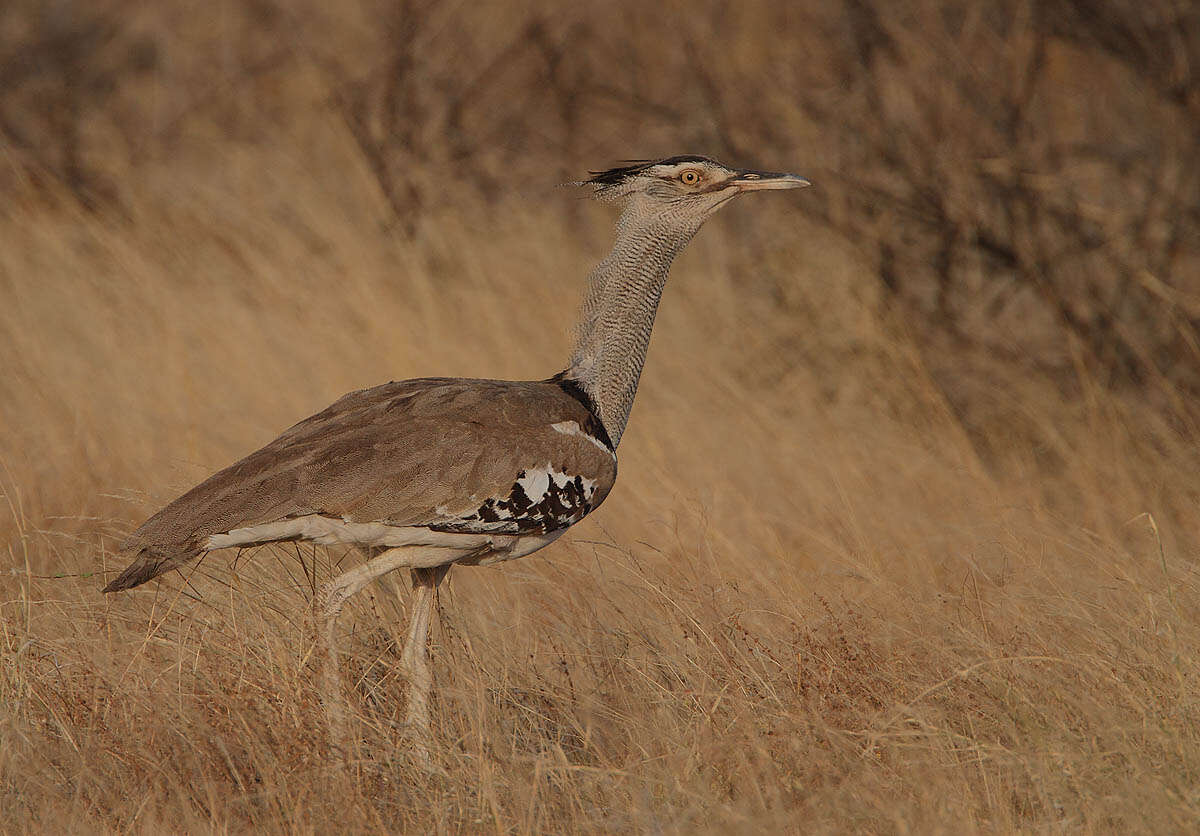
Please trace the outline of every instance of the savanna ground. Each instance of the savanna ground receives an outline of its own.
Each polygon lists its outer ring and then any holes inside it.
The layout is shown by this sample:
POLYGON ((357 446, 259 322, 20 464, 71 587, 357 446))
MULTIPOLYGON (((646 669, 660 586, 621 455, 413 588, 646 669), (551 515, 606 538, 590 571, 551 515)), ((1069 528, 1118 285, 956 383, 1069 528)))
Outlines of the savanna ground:
POLYGON ((301 3, 140 4, 114 1, 86 5, 15 3, 0 14, 0 544, 0 832, 1193 832, 1200 824, 1200 459, 1196 396, 1200 313, 1200 31, 1195 14, 1169 3, 976 7, 935 2, 831 4, 807 11, 720 2, 564 12, 524 4, 362 3, 344 8, 301 3), (613 213, 556 184, 619 158, 695 151, 812 176, 817 189, 745 199, 713 220, 674 267, 612 495, 600 510, 545 552, 495 569, 457 568, 443 587, 434 637, 436 774, 417 771, 405 756, 397 644, 408 602, 407 578, 391 578, 353 600, 343 621, 343 674, 360 741, 348 776, 331 768, 315 685, 308 608, 313 588, 350 554, 302 545, 222 554, 130 593, 104 598, 98 590, 125 562, 113 549, 123 533, 180 491, 351 389, 422 374, 540 379, 561 368, 585 274, 609 244, 613 213))

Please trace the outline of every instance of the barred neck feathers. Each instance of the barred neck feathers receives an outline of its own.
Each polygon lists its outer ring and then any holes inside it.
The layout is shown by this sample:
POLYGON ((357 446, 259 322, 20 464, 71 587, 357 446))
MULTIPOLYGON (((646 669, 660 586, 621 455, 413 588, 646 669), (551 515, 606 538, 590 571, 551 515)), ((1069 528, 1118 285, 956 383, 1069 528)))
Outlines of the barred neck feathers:
POLYGON ((583 305, 574 351, 567 376, 579 382, 590 397, 614 447, 620 442, 631 410, 646 355, 656 312, 672 261, 697 232, 701 223, 681 223, 678 218, 639 211, 636 200, 622 215, 617 227, 617 240, 610 254, 593 270, 583 305))

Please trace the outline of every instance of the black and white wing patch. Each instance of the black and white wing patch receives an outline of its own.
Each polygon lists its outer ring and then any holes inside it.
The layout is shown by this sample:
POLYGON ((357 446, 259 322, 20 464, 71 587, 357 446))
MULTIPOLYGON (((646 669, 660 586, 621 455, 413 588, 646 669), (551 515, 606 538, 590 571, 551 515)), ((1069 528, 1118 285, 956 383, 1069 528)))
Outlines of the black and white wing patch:
POLYGON ((463 514, 453 515, 429 525, 432 530, 457 533, 493 533, 516 534, 548 533, 571 526, 592 510, 597 486, 595 481, 579 475, 568 474, 547 464, 520 471, 507 496, 486 498, 475 510, 463 514))

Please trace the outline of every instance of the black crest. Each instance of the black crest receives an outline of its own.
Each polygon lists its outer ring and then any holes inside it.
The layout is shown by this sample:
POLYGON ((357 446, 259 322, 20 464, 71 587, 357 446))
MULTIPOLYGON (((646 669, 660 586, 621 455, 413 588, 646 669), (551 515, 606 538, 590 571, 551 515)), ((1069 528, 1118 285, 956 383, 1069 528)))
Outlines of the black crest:
POLYGON ((681 155, 659 160, 625 160, 626 165, 600 171, 588 171, 591 176, 585 183, 600 186, 610 186, 615 185, 655 165, 673 165, 689 162, 719 164, 713 159, 698 155, 681 155))

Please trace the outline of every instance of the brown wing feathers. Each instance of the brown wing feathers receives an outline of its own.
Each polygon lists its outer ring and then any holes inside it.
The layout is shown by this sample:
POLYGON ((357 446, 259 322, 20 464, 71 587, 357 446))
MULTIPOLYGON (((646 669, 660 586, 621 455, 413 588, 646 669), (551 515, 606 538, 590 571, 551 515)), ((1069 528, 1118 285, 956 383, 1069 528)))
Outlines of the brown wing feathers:
MULTIPOLYGON (((468 518, 489 500, 511 500, 515 482, 528 468, 549 465, 571 476, 578 475, 596 485, 583 513, 601 503, 615 478, 615 462, 604 430, 584 397, 559 377, 548 381, 520 382, 429 378, 392 383, 348 394, 325 410, 293 426, 268 445, 205 480, 149 518, 121 547, 136 554, 134 562, 104 589, 108 592, 134 587, 197 556, 213 534, 310 514, 322 514, 351 521, 454 528, 446 519, 447 509, 468 518), (575 422, 584 434, 571 435, 550 427, 575 422)), ((574 489, 560 476, 562 496, 570 498, 574 489)))

